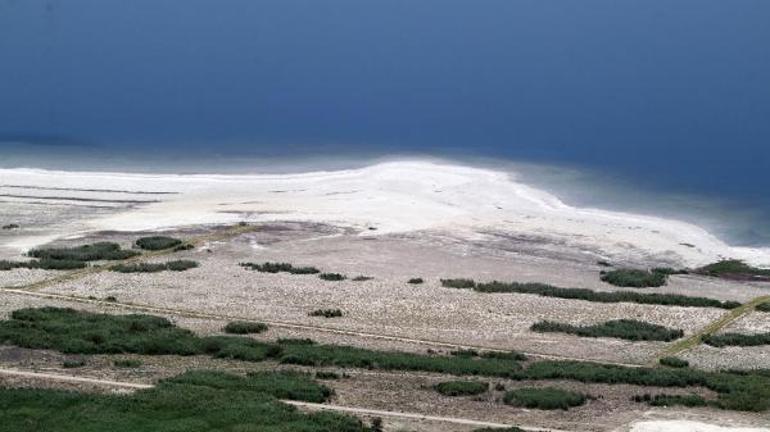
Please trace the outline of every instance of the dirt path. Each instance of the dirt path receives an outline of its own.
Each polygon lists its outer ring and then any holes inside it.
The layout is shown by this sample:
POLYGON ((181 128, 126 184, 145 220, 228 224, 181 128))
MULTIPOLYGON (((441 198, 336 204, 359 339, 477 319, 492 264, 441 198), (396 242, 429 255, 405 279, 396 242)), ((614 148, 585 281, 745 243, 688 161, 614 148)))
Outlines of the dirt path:
POLYGON ((697 332, 686 338, 672 344, 658 354, 658 355, 653 361, 656 365, 661 357, 675 356, 695 347, 701 344, 703 339, 707 336, 712 335, 744 316, 753 311, 758 304, 770 301, 770 296, 759 296, 740 306, 727 312, 718 319, 710 323, 697 332))
POLYGON ((0 376, 10 376, 24 378, 39 379, 53 381, 69 382, 73 383, 92 384, 129 389, 134 390, 151 388, 155 386, 149 384, 122 382, 92 378, 58 374, 18 370, 16 369, 0 369, 0 376))

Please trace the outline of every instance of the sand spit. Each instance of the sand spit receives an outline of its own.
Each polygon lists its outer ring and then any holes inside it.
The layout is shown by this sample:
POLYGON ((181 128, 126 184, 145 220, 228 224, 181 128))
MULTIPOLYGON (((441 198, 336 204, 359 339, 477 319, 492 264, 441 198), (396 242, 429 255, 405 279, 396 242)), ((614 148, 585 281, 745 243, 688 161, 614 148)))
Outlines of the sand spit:
POLYGON ((700 227, 679 221, 632 214, 568 206, 551 194, 520 183, 508 174, 491 170, 421 161, 385 162, 360 169, 280 175, 162 175, 50 171, 33 169, 0 169, 0 194, 5 194, 6 217, 13 217, 15 209, 28 208, 33 201, 43 213, 51 206, 78 207, 79 216, 71 216, 69 224, 61 222, 54 232, 22 232, 1 240, 1 245, 21 251, 59 236, 103 230, 140 231, 203 224, 284 220, 323 222, 355 228, 367 235, 425 230, 444 231, 469 239, 483 240, 490 230, 512 236, 527 236, 587 255, 636 262, 653 261, 692 266, 704 264, 726 256, 743 259, 753 264, 770 266, 770 250, 730 247, 700 227))

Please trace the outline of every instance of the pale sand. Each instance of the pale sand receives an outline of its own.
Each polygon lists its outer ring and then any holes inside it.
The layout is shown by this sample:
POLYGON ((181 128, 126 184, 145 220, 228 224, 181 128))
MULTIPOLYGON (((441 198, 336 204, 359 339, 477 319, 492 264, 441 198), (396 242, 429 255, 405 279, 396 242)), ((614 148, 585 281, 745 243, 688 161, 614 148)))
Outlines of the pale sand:
POLYGON ((479 233, 491 229, 513 235, 533 236, 588 255, 632 262, 659 261, 689 266, 701 265, 726 257, 743 259, 755 265, 770 266, 770 249, 732 248, 698 226, 674 220, 587 208, 572 208, 550 194, 521 183, 508 174, 485 169, 420 161, 385 162, 361 169, 281 175, 162 175, 47 171, 34 169, 0 169, 0 185, 23 185, 37 188, 0 188, 0 193, 25 197, 6 197, 4 201, 23 206, 25 200, 38 199, 43 202, 80 205, 99 203, 101 210, 52 232, 17 235, 2 241, 2 245, 21 251, 68 234, 107 230, 135 231, 164 229, 189 225, 276 220, 319 221, 360 229, 366 235, 423 230, 447 231, 461 237, 479 239, 479 233), (129 192, 104 192, 65 190, 60 188, 121 190, 129 192), (178 193, 157 195, 139 194, 135 191, 178 193))
POLYGON ((663 421, 644 421, 633 424, 630 430, 632 432, 770 432, 770 429, 766 428, 730 427, 725 427, 697 422, 680 420, 667 420, 663 421))

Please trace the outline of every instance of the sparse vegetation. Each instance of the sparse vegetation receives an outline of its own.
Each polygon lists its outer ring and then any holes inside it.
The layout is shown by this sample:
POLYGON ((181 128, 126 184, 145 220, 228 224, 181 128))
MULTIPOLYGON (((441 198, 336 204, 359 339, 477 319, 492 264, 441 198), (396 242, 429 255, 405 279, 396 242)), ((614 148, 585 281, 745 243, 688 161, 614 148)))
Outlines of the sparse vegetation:
MULTIPOLYGON (((613 303, 626 302, 642 304, 653 304, 673 306, 696 307, 713 307, 727 309, 732 309, 742 304, 734 301, 723 301, 701 297, 692 297, 674 294, 668 294, 652 293, 648 294, 628 291, 618 291, 612 292, 600 291, 578 288, 562 288, 540 283, 521 283, 515 282, 507 283, 495 281, 488 283, 476 283, 471 280, 462 280, 461 283, 451 282, 451 287, 460 288, 472 288, 476 291, 484 293, 508 293, 531 294, 550 297, 581 300, 604 303, 613 303)), ((442 279, 443 286, 448 286, 442 279)))
POLYGON ((456 279, 441 279, 441 283, 443 287, 452 288, 464 289, 475 288, 477 283, 471 279, 465 279, 460 278, 456 279))
POLYGON ((755 310, 762 312, 770 312, 770 302, 763 302, 765 303, 761 303, 756 306, 755 310))
POLYGON ((225 333, 236 334, 255 334, 264 332, 268 330, 268 326, 266 324, 258 322, 240 321, 234 321, 228 323, 223 329, 225 333))
POLYGON ((340 378, 340 375, 335 372, 327 371, 317 371, 315 374, 316 379, 327 380, 335 380, 340 378))
POLYGON ((601 276, 601 280, 610 284, 621 287, 645 288, 650 287, 659 287, 665 285, 669 274, 667 268, 663 273, 656 270, 651 271, 635 269, 619 269, 605 272, 601 276))
POLYGON ((446 396, 463 396, 476 395, 487 392, 490 384, 484 382, 468 381, 448 381, 436 384, 434 387, 436 391, 446 396))
POLYGON ((659 363, 664 366, 675 368, 684 368, 689 367, 689 362, 683 359, 677 357, 673 357, 669 356, 670 357, 664 357, 659 360, 659 363))
POLYGON ((11 223, 10 224, 6 224, 2 226, 2 230, 11 230, 20 228, 19 224, 11 223))
POLYGON ((84 359, 68 359, 63 361, 62 366, 62 367, 67 369, 84 367, 87 363, 84 359))
POLYGON ((5 430, 22 432, 47 430, 65 432, 95 431, 140 432, 168 431, 207 432, 214 430, 264 431, 343 432, 369 432, 368 428, 355 418, 327 412, 308 414, 282 403, 277 399, 288 399, 319 403, 328 399, 332 392, 329 388, 315 382, 308 375, 282 372, 267 372, 251 373, 244 377, 220 372, 206 371, 193 371, 160 382, 154 389, 141 390, 129 395, 89 394, 56 390, 1 388, 0 393, 0 422, 5 430))
POLYGON ((188 260, 173 260, 175 261, 170 261, 166 263, 167 270, 172 271, 183 271, 194 268, 198 267, 198 263, 196 261, 188 260))
POLYGON ((584 326, 575 326, 570 324, 547 321, 538 322, 531 326, 531 330, 538 332, 555 332, 571 334, 584 337, 609 337, 635 341, 672 341, 680 338, 685 334, 681 329, 670 329, 666 327, 636 320, 621 319, 609 321, 599 324, 584 326))
POLYGON ((357 282, 362 282, 371 280, 375 279, 372 277, 366 276, 360 275, 362 276, 357 276, 351 279, 352 281, 357 282))
POLYGON ((572 407, 583 405, 587 399, 585 395, 578 393, 553 387, 535 388, 528 387, 516 389, 506 392, 503 398, 504 403, 512 406, 550 410, 560 409, 567 410, 572 407))
POLYGON ((84 261, 62 260, 40 259, 42 260, 20 261, 14 261, 0 260, 0 271, 5 271, 22 268, 31 269, 54 270, 68 270, 85 268, 87 265, 84 261))
POLYGON ((343 312, 339 309, 319 309, 313 311, 308 314, 311 316, 329 318, 339 317, 343 316, 343 312))
POLYGON ((151 273, 165 271, 184 271, 198 266, 197 262, 190 260, 175 260, 162 263, 140 263, 118 264, 110 267, 111 272, 112 271, 123 273, 151 273))
POLYGON ((308 338, 279 338, 276 342, 280 345, 284 344, 289 345, 313 345, 317 343, 313 340, 308 338))
POLYGON ((321 273, 320 275, 319 273, 319 278, 326 281, 341 281, 346 279, 347 278, 343 275, 338 273, 321 273))
POLYGON ((412 278, 408 280, 409 285, 410 284, 420 284, 424 283, 424 280, 421 278, 412 278))
POLYGON ((661 394, 655 395, 646 394, 642 395, 636 395, 631 400, 635 402, 646 403, 652 406, 675 406, 700 407, 709 405, 709 402, 700 396, 692 394, 693 395, 673 395, 661 394))
POLYGON ((143 363, 142 361, 134 359, 117 359, 113 361, 113 365, 116 367, 123 368, 136 368, 140 367, 143 363))
POLYGON ((510 360, 519 361, 524 361, 528 359, 524 354, 513 351, 506 352, 494 351, 484 351, 480 353, 476 350, 472 349, 461 349, 459 350, 451 351, 450 354, 456 356, 474 357, 489 358, 510 360))
POLYGON ((117 243, 107 242, 98 242, 96 243, 73 247, 49 248, 36 249, 30 250, 27 254, 32 257, 42 259, 68 261, 79 261, 83 262, 107 260, 121 260, 133 257, 139 255, 139 252, 130 250, 123 250, 117 243))
POLYGON ((154 251, 170 249, 179 246, 183 243, 182 240, 165 236, 151 236, 139 238, 134 244, 141 249, 154 251))
POLYGON ((283 272, 293 274, 316 274, 321 271, 314 267, 295 267, 291 264, 287 263, 267 262, 260 264, 245 262, 247 263, 240 263, 240 266, 265 273, 276 273, 283 272))
POLYGON ((510 427, 504 428, 493 428, 491 427, 487 428, 475 429, 471 432, 526 432, 522 429, 514 426, 510 427))
POLYGON ((753 346, 770 345, 770 333, 745 334, 735 333, 721 333, 723 334, 708 335, 702 339, 704 343, 715 347, 736 346, 753 346))
POLYGON ((173 248, 174 252, 177 252, 190 250, 194 249, 195 246, 194 245, 189 243, 184 243, 186 244, 181 244, 173 248))

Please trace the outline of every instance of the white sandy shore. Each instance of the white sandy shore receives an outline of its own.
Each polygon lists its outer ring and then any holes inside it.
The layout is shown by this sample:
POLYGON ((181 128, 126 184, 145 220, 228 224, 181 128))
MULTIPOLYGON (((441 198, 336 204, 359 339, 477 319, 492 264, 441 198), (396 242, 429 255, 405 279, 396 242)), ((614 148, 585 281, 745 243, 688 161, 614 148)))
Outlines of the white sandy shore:
POLYGON ((3 245, 23 250, 62 235, 100 230, 143 230, 164 229, 187 225, 244 221, 293 220, 327 222, 363 229, 369 234, 430 230, 447 230, 457 235, 479 238, 478 232, 491 229, 516 235, 534 236, 580 250, 619 259, 642 260, 646 258, 662 259, 687 265, 701 265, 724 257, 739 258, 756 265, 770 266, 770 250, 731 247, 700 227, 679 221, 596 209, 570 207, 551 194, 518 182, 506 173, 462 166, 419 161, 386 162, 355 170, 278 175, 161 175, 51 171, 32 169, 0 169, 0 193, 18 196, 5 198, 6 202, 29 200, 35 197, 51 202, 80 204, 96 198, 104 206, 126 206, 117 210, 87 218, 72 226, 69 231, 14 237, 3 245), (137 194, 138 191, 178 193, 157 195, 137 194), (155 201, 124 205, 118 200, 155 201), (73 189, 110 189, 110 192, 80 191, 73 189), (35 186, 9 189, 4 185, 35 186), (376 227, 378 231, 367 231, 367 227, 376 227))

